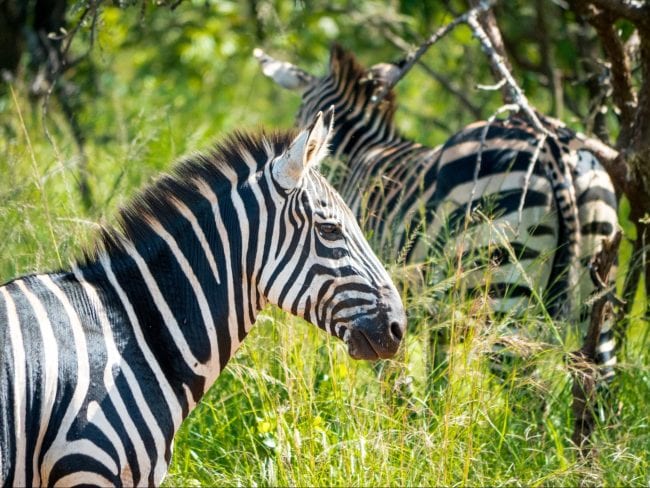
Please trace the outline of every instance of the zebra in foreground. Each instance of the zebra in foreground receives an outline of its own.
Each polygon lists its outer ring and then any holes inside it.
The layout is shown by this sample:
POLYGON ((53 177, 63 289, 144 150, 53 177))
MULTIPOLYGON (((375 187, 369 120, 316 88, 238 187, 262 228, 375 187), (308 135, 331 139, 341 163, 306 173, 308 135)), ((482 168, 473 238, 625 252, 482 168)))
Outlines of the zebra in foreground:
MULTIPOLYGON (((371 233, 376 249, 393 259, 404 258, 412 263, 425 262, 432 252, 444 251, 447 256, 464 255, 483 256, 483 262, 498 263, 489 286, 492 308, 498 314, 519 310, 535 295, 543 298, 552 317, 579 318, 584 332, 588 321, 588 306, 569 314, 570 307, 578 309, 594 289, 586 265, 600 248, 602 239, 612 237, 618 227, 616 197, 610 177, 591 153, 583 149, 578 136, 566 128, 548 125, 555 134, 538 147, 539 134, 520 117, 471 124, 454 135, 442 146, 430 148, 401 136, 393 121, 396 109, 395 94, 391 91, 381 103, 374 103, 376 73, 382 65, 365 70, 351 54, 335 44, 331 49, 328 73, 321 77, 314 76, 292 64, 274 59, 257 48, 254 53, 266 75, 283 87, 301 92, 302 102, 295 122, 302 127, 316 111, 333 104, 338 114, 331 145, 332 155, 343 160, 344 173, 336 185, 344 199, 371 233), (481 213, 491 215, 493 219, 481 218, 481 213), (530 165, 537 154, 537 164, 530 165)), ((603 379, 612 379, 615 362, 613 333, 607 325, 599 338, 598 361, 603 379)), ((464 278, 470 294, 485 289, 483 270, 464 278)), ((440 280, 439 270, 429 270, 436 280, 440 280)), ((515 326, 506 334, 518 332, 515 326)))
POLYGON ((0 485, 158 485, 167 471, 174 433, 236 351, 267 302, 306 319, 346 342, 350 356, 369 360, 394 356, 405 329, 405 313, 397 290, 365 239, 352 213, 315 167, 326 154, 334 116, 332 109, 301 132, 251 135, 239 133, 206 155, 193 156, 138 196, 121 215, 121 230, 104 230, 98 247, 69 271, 21 277, 0 287, 0 485))

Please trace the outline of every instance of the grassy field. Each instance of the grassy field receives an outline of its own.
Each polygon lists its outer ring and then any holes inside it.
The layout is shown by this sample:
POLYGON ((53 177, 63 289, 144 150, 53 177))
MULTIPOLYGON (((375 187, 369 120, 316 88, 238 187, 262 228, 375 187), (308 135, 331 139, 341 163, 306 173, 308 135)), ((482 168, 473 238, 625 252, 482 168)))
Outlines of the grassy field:
MULTIPOLYGON (((536 370, 532 376, 512 374, 505 382, 497 381, 489 372, 484 353, 496 339, 501 321, 490 323, 484 300, 465 301, 448 292, 435 301, 433 288, 406 295, 412 330, 398 359, 377 365, 350 360, 343 345, 312 326, 272 308, 265 310, 243 347, 183 426, 176 440, 173 460, 166 485, 336 485, 347 486, 390 485, 650 485, 650 342, 647 323, 640 316, 646 298, 640 295, 614 387, 617 415, 598 425, 594 438, 598 454, 589 460, 580 459, 571 443, 570 384, 565 356, 579 344, 574 336, 556 343, 539 343, 523 368, 536 370), (451 359, 447 367, 432 371, 429 366, 431 332, 445 326, 452 330, 451 359), (404 367, 413 378, 409 384, 404 367)), ((85 148, 94 206, 85 208, 78 193, 79 153, 54 99, 44 125, 40 104, 29 100, 26 84, 20 79, 0 92, 0 282, 28 272, 58 269, 79 255, 80 248, 91 241, 96 221, 110 222, 117 206, 127 201, 130 195, 184 153, 207 147, 211 140, 232 129, 259 124, 289 127, 299 100, 274 90, 259 74, 252 58, 233 66, 222 66, 203 73, 204 84, 178 86, 161 78, 139 74, 137 52, 105 50, 101 61, 115 68, 97 75, 100 95, 82 111, 82 123, 90 130, 85 148)), ((538 306, 520 319, 527 326, 551 330, 563 327, 548 321, 538 306)), ((627 264, 629 249, 626 244, 620 255, 623 270, 627 264)), ((404 270, 392 265, 395 277, 404 270)))

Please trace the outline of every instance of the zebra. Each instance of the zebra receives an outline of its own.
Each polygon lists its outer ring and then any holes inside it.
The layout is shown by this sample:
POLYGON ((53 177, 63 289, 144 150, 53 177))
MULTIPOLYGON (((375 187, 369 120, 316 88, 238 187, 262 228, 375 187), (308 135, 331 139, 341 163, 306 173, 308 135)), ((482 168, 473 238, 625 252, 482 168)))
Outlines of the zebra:
POLYGON ((405 314, 399 293, 365 239, 353 214, 316 168, 325 156, 334 121, 331 108, 300 132, 236 133, 206 154, 191 156, 140 194, 119 215, 120 225, 102 230, 94 249, 86 251, 70 270, 20 277, 0 287, 0 485, 159 485, 167 471, 175 432, 234 354, 267 303, 274 304, 343 340, 351 357, 370 360, 394 356, 405 331, 405 314))
MULTIPOLYGON (((520 115, 469 124, 441 145, 432 149, 402 136, 395 125, 396 95, 391 90, 381 103, 375 103, 376 75, 383 65, 365 69, 351 53, 334 43, 330 51, 329 70, 323 77, 317 77, 290 63, 277 60, 257 48, 254 52, 264 74, 284 88, 300 91, 303 99, 296 118, 297 127, 303 126, 312 114, 324 106, 335 105, 338 114, 331 145, 332 156, 343 161, 343 175, 335 185, 372 238, 375 249, 391 259, 403 259, 411 263, 424 263, 433 250, 468 254, 469 247, 498 264, 488 289, 494 314, 505 314, 520 309, 533 294, 543 297, 551 317, 577 317, 585 332, 590 310, 584 304, 594 287, 587 271, 590 258, 601 248, 602 238, 611 238, 618 228, 616 195, 610 177, 591 152, 585 150, 579 135, 543 117, 543 122, 553 136, 540 141, 540 134, 520 115), (495 217, 492 223, 480 218, 480 212, 490 209, 495 217), (475 231, 472 238, 459 229, 475 231), (570 313, 571 304, 583 307, 570 313)), ((611 381, 616 361, 613 332, 607 324, 600 334, 597 357, 603 381, 611 381)), ((477 273, 464 279, 470 291, 486 289, 483 278, 477 273)), ((440 279, 441 273, 430 269, 433 279, 440 279)), ((514 326, 505 335, 518 333, 514 326)))

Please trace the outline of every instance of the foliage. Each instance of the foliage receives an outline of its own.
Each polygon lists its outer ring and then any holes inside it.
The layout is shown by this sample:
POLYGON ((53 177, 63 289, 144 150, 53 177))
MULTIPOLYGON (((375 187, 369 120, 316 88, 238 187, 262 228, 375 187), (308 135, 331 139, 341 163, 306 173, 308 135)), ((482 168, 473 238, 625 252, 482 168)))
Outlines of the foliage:
MULTIPOLYGON (((601 424, 597 431, 598 457, 582 461, 571 446, 570 391, 563 353, 576 348, 577 337, 542 348, 527 361, 539 371, 534 377, 513 375, 501 383, 489 373, 484 355, 508 317, 488 323, 481 300, 464 300, 433 287, 408 296, 411 322, 417 323, 400 359, 377 366, 350 361, 342 345, 309 325, 268 308, 242 349, 185 424, 176 440, 168 485, 386 485, 513 484, 522 485, 623 484, 648 485, 650 430, 647 419, 650 390, 647 323, 640 318, 643 299, 634 310, 630 338, 615 387, 621 403, 621 415, 601 424), (426 371, 431 331, 451 325, 453 359, 445 369, 426 371), (400 365, 407 363, 414 377, 410 404, 395 391, 407 387, 400 365)), ((354 50, 366 64, 397 59, 401 53, 387 40, 391 34, 415 43, 466 6, 461 2, 290 1, 191 0, 173 10, 144 3, 124 8, 106 5, 99 7, 93 47, 86 58, 64 74, 78 88, 73 97, 83 133, 93 205, 86 209, 77 189, 80 156, 65 116, 53 98, 43 120, 41 100, 30 99, 26 66, 0 93, 0 282, 21 274, 64 267, 92 237, 96 221, 110 220, 118 205, 184 153, 207 147, 213 139, 236 128, 291 127, 299 99, 263 79, 251 54, 257 44, 318 74, 324 72, 329 44, 335 40, 354 50)), ((476 117, 422 70, 412 70, 399 86, 399 127, 414 139, 433 146, 476 117)), ((587 119, 589 99, 576 58, 576 31, 564 30, 559 7, 547 1, 554 63, 569 81, 564 101, 549 94, 547 76, 517 66, 516 73, 536 107, 563 117, 577 128, 587 119)), ((476 83, 491 83, 488 66, 465 26, 434 47, 424 61, 457 90, 465 94, 485 117, 501 104, 499 94, 475 90, 476 83)), ((536 19, 532 5, 512 0, 500 8, 501 28, 517 43, 516 52, 531 63, 543 63, 537 41, 526 39, 536 19)), ((71 46, 74 56, 89 50, 92 25, 86 20, 71 46)), ((520 320, 527 326, 553 327, 537 306, 520 320)), ((80 16, 82 1, 71 9, 70 23, 80 16)), ((621 249, 622 268, 629 262, 630 247, 621 249)), ((635 227, 625 223, 628 237, 634 237, 635 227)), ((405 271, 393 264, 395 277, 405 271)))

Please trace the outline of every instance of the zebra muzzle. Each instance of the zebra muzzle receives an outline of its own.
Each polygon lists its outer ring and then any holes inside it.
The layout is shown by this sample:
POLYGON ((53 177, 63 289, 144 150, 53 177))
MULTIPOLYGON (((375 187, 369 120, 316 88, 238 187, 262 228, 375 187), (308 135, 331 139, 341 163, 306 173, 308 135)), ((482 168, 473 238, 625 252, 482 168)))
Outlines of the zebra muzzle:
POLYGON ((404 334, 406 323, 406 319, 403 311, 400 307, 397 312, 384 309, 376 316, 372 318, 365 318, 352 325, 345 333, 344 340, 348 346, 348 352, 353 359, 375 360, 391 358, 396 354, 404 334))

